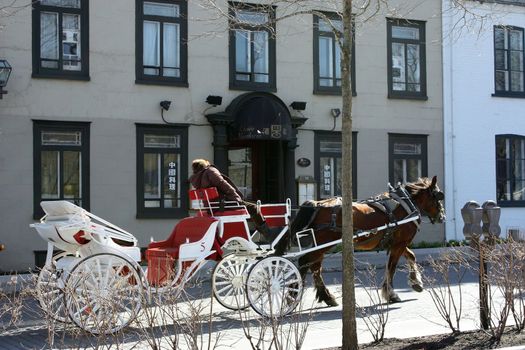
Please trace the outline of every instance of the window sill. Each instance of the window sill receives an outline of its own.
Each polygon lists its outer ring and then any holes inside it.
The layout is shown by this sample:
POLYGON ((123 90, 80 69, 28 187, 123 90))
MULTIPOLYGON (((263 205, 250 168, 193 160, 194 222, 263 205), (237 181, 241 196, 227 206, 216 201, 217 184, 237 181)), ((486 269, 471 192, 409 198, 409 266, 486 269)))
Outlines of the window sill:
POLYGON ((389 93, 387 97, 389 98, 387 99, 398 99, 413 100, 417 100, 424 101, 428 100, 428 96, 424 95, 407 95, 393 94, 389 93))
POLYGON ((514 208, 512 207, 518 208, 522 207, 521 208, 525 207, 525 201, 501 201, 497 202, 497 205, 503 208, 514 208))
POLYGON ((135 82, 136 84, 145 85, 158 85, 165 86, 184 87, 189 87, 189 85, 187 81, 169 81, 165 80, 147 79, 136 79, 135 82))
POLYGON ((89 75, 76 75, 62 74, 36 73, 32 73, 31 77, 33 78, 40 79, 49 79, 66 80, 85 81, 89 81, 91 80, 89 75))
POLYGON ((521 93, 503 92, 496 92, 491 95, 493 97, 516 98, 525 98, 525 93, 521 93))
POLYGON ((249 91, 266 92, 277 92, 277 90, 275 86, 266 85, 250 84, 243 84, 241 85, 233 83, 230 83, 229 88, 231 90, 249 91))
MULTIPOLYGON (((313 92, 314 95, 318 95, 335 96, 342 96, 342 91, 340 90, 328 90, 318 89, 314 89, 313 92)), ((354 91, 352 91, 352 95, 353 97, 357 96, 357 93, 354 91)))

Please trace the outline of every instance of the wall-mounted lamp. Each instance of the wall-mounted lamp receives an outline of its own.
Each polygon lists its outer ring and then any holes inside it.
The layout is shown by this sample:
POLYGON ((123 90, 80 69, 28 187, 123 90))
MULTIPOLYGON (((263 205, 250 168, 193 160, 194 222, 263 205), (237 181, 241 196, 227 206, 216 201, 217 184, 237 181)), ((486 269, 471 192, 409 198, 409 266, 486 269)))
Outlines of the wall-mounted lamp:
POLYGON ((7 91, 3 88, 6 86, 10 76, 12 69, 12 68, 6 59, 0 59, 0 99, 2 99, 4 94, 7 94, 7 91))
POLYGON ((222 96, 218 96, 210 95, 206 97, 206 103, 207 103, 214 106, 218 106, 222 104, 222 96))
POLYGON ((292 109, 299 111, 304 111, 306 107, 306 102, 297 101, 293 101, 290 106, 292 107, 292 109))
POLYGON ((333 108, 332 110, 331 108, 331 113, 332 117, 337 118, 340 116, 341 112, 342 111, 338 108, 333 108))
POLYGON ((171 101, 164 100, 160 102, 160 107, 161 105, 162 110, 168 111, 171 105, 171 101))

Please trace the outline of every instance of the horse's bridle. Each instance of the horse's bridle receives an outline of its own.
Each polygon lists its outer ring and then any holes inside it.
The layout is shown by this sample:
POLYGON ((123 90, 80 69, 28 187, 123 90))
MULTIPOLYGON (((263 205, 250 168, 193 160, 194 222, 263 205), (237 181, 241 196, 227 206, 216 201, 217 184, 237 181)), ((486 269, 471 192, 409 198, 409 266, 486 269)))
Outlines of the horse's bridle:
MULTIPOLYGON (((439 216, 442 209, 442 204, 441 202, 444 198, 444 193, 441 191, 437 190, 434 188, 431 192, 431 196, 439 210, 438 216, 439 216)), ((426 213, 425 214, 429 219, 432 224, 436 223, 434 221, 435 218, 432 217, 426 213)))

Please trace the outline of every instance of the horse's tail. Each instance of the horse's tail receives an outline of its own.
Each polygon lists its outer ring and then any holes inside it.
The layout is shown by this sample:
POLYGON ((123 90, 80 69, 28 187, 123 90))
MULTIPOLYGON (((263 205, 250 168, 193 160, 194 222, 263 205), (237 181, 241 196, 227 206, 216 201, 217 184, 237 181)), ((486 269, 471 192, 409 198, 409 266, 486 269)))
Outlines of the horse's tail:
POLYGON ((311 201, 307 201, 300 206, 300 208, 290 226, 291 235, 293 236, 297 232, 302 230, 307 229, 313 220, 313 216, 315 215, 316 209, 311 201))
POLYGON ((292 242, 295 238, 295 233, 304 229, 313 221, 313 216, 315 213, 314 203, 307 201, 301 205, 295 217, 291 222, 287 231, 275 247, 275 255, 283 255, 285 251, 289 248, 292 242))

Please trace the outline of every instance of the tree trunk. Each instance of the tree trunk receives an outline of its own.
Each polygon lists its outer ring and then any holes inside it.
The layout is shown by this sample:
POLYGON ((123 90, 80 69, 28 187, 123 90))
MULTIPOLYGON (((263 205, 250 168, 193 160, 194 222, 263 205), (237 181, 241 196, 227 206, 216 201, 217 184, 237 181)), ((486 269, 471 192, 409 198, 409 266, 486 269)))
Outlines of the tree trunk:
POLYGON ((342 190, 343 203, 342 212, 343 217, 342 221, 343 271, 343 281, 342 285, 343 295, 343 307, 342 350, 358 349, 358 342, 356 328, 356 320, 354 274, 354 256, 352 210, 352 104, 351 63, 353 32, 352 28, 353 24, 352 17, 352 0, 344 0, 343 7, 343 40, 341 60, 342 88, 342 190))

